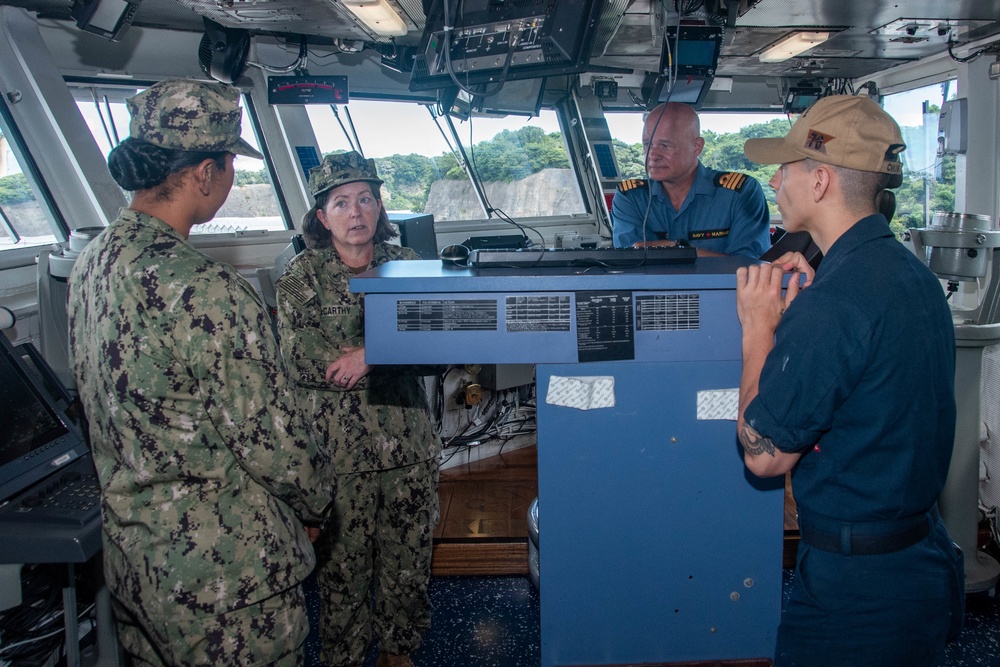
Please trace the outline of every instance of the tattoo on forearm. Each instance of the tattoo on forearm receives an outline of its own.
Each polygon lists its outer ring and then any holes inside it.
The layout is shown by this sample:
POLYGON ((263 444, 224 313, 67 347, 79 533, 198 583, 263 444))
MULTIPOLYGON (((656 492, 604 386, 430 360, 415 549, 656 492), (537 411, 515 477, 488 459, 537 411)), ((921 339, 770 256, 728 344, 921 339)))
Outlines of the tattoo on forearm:
POLYGON ((751 427, 746 424, 740 433, 739 438, 742 446, 746 452, 752 456, 758 456, 765 453, 775 457, 775 445, 771 440, 762 436, 751 427))

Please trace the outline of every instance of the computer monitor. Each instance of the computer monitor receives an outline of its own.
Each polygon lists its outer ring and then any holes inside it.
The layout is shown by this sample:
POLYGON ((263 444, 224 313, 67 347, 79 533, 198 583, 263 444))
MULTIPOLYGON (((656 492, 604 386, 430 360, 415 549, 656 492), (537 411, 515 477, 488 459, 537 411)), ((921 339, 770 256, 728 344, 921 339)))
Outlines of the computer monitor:
MULTIPOLYGON (((540 115, 545 88, 546 78, 531 79, 505 82, 500 91, 493 95, 485 96, 472 96, 454 86, 438 90, 438 98, 441 108, 452 117, 466 121, 471 115, 496 116, 519 115, 534 117, 540 115)), ((472 90, 487 90, 488 85, 472 86, 472 90)))
POLYGON ((790 114, 798 114, 803 112, 822 97, 826 96, 827 92, 817 84, 803 83, 790 87, 785 99, 783 106, 783 113, 790 114))
POLYGON ((783 107, 783 111, 787 114, 798 114, 803 112, 821 98, 821 93, 815 93, 803 94, 801 93, 794 93, 789 95, 787 100, 783 107))
POLYGON ((77 21, 78 28, 105 38, 111 41, 119 41, 122 35, 131 24, 141 0, 83 0, 74 4, 70 15, 77 21))
POLYGON ((659 75, 667 75, 670 70, 675 71, 678 77, 689 76, 714 77, 723 39, 723 29, 717 26, 683 26, 671 26, 667 28, 667 34, 661 53, 659 75))
POLYGON ((652 109, 661 103, 669 101, 688 104, 696 108, 700 108, 713 83, 723 38, 723 29, 717 26, 668 26, 661 54, 658 73, 647 76, 641 89, 648 109, 652 109))
POLYGON ((4 425, 0 432, 0 502, 6 500, 82 456, 88 451, 81 432, 58 406, 45 388, 45 383, 37 373, 41 370, 38 364, 44 364, 40 356, 30 356, 23 346, 13 346, 6 335, 0 334, 0 422, 4 425))
POLYGON ((651 110, 663 102, 676 102, 690 105, 695 108, 700 108, 712 86, 712 78, 691 75, 678 77, 673 83, 672 88, 667 77, 661 76, 656 77, 650 76, 646 78, 642 87, 642 92, 646 102, 646 108, 651 110))
POLYGON ((398 227, 400 235, 400 245, 410 248, 417 252, 421 259, 428 259, 433 260, 439 258, 438 248, 434 226, 434 219, 432 214, 403 213, 395 212, 388 213, 389 221, 398 227))

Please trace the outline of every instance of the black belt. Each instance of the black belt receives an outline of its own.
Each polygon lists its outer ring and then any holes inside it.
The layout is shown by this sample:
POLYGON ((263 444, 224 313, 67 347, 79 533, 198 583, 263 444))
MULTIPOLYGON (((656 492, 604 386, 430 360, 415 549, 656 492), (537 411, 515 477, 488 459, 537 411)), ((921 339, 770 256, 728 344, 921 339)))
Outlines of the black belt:
POLYGON ((925 538, 940 517, 936 506, 927 513, 893 521, 873 522, 847 522, 818 517, 813 515, 799 516, 800 536, 805 543, 814 548, 844 555, 871 555, 891 553, 904 549, 915 544, 925 538))

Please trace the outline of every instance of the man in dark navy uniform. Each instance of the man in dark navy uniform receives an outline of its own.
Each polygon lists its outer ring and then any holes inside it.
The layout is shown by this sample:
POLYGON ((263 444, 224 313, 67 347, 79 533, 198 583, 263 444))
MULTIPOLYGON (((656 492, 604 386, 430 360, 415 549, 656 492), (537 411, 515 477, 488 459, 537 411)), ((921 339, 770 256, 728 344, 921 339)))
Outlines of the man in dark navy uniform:
POLYGON ((782 165, 771 182, 787 230, 806 230, 825 255, 815 274, 800 254, 788 254, 769 265, 751 266, 737 271, 737 309, 743 329, 743 362, 738 429, 746 466, 758 476, 782 475, 791 469, 801 538, 792 590, 777 634, 776 666, 910 667, 940 665, 946 641, 961 628, 964 599, 964 567, 935 505, 944 485, 954 441, 956 410, 954 394, 955 351, 952 318, 938 279, 896 239, 875 202, 891 176, 902 172, 898 154, 905 149, 897 123, 865 96, 831 96, 818 101, 798 119, 785 138, 747 140, 744 151, 753 162, 782 165), (787 270, 793 273, 783 297, 782 278, 787 270), (800 271, 806 278, 800 292, 800 271))
POLYGON ((770 247, 769 213, 761 187, 755 179, 739 172, 719 172, 705 167, 699 160, 705 141, 700 135, 700 124, 696 112, 688 105, 669 102, 652 109, 644 123, 643 143, 649 180, 629 179, 620 184, 612 202, 612 215, 615 247, 670 245, 682 241, 698 248, 698 255, 741 255, 758 258, 770 247))

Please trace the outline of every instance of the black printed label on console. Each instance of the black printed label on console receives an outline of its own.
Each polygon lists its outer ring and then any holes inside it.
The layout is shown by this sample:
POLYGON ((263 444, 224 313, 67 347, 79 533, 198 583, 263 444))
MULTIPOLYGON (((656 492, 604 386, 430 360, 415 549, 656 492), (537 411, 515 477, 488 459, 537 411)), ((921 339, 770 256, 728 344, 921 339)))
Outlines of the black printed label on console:
POLYGON ((569 331, 571 326, 570 298, 568 295, 536 296, 506 296, 505 307, 506 331, 511 332, 540 332, 569 331))
POLYGON ((498 308, 496 300, 483 299, 458 300, 454 299, 397 300, 397 330, 401 332, 412 331, 496 331, 498 327, 498 308))
POLYGON ((669 331, 696 330, 700 329, 700 294, 677 294, 645 295, 636 297, 636 326, 639 331, 669 331))
POLYGON ((576 305, 578 356, 579 362, 626 360, 634 359, 633 297, 631 292, 581 292, 576 294, 576 305))

